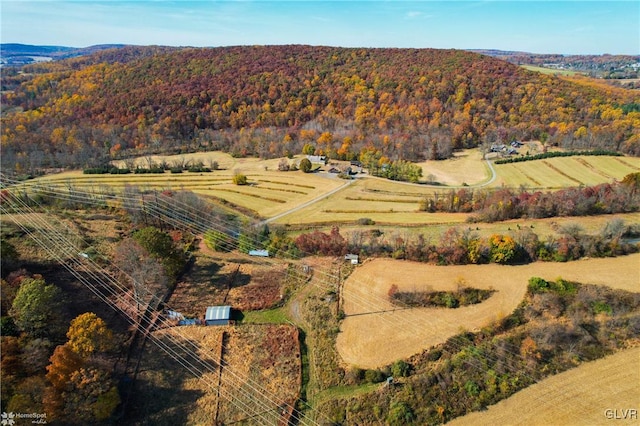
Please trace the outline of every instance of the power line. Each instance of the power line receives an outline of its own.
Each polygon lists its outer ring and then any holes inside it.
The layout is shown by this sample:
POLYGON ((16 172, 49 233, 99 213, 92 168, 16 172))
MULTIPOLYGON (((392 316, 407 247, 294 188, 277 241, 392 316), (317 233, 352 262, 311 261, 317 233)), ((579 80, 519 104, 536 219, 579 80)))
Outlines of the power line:
MULTIPOLYGON (((91 285, 78 271, 82 269, 84 264, 78 261, 77 252, 68 249, 64 251, 64 247, 70 247, 72 242, 66 241, 64 237, 46 222, 42 221, 35 224, 48 230, 54 237, 49 236, 48 241, 42 238, 37 236, 26 227, 21 225, 22 230, 27 234, 52 255, 60 263, 70 272, 84 284, 88 286, 90 290, 113 308, 118 310, 118 305, 110 301, 107 297, 109 295, 103 295, 96 286, 91 285), (63 249, 62 255, 55 250, 63 249)), ((88 262, 93 270, 93 278, 98 280, 103 288, 111 289, 109 284, 117 286, 122 291, 127 289, 122 289, 112 277, 93 262, 89 260, 88 262), (101 273, 103 277, 96 277, 97 273, 101 273)), ((194 373, 194 371, 205 372, 203 369, 213 372, 217 366, 211 366, 207 364, 203 364, 197 357, 196 360, 200 362, 199 366, 194 365, 193 361, 187 363, 183 357, 174 351, 169 350, 169 355, 180 360, 181 365, 185 366, 185 362, 189 366, 188 371, 194 373)), ((249 383, 249 387, 254 394, 265 396, 269 399, 270 397, 261 390, 259 390, 249 383)), ((138 319, 134 318, 125 310, 119 309, 130 321, 133 325, 138 319)), ((23 217, 24 221, 33 225, 37 221, 37 216, 31 215, 35 217, 23 217)), ((242 390, 242 386, 238 386, 238 391, 244 392, 248 399, 256 403, 256 396, 248 394, 242 390)), ((154 343, 165 349, 172 349, 157 340, 154 343)), ((224 365, 218 365, 233 376, 233 372, 229 368, 224 365)), ((122 297, 114 291, 110 291, 109 293, 122 301, 122 297)), ((268 401, 278 406, 286 406, 289 404, 277 403, 274 401, 268 401)), ((262 405, 265 412, 269 411, 264 404, 266 402, 257 402, 262 405)), ((180 343, 181 349, 191 349, 185 347, 185 343, 180 343)), ((3 214, 9 213, 2 205, 2 210, 3 214)), ((234 403, 235 398, 228 398, 228 402, 234 403)), ((35 213, 30 208, 26 207, 24 208, 31 213, 35 213)), ((255 415, 250 411, 244 410, 246 414, 255 415)), ((192 341, 186 340, 190 345, 195 346, 192 341)), ((234 385, 240 383, 239 380, 235 382, 230 382, 234 385)), ((143 315, 142 320, 148 322, 143 315)), ((152 326, 149 322, 146 326, 152 326)), ((229 381, 226 375, 225 380, 229 381)), ((153 338, 154 334, 149 334, 153 338)))
MULTIPOLYGON (((169 197, 155 197, 154 202, 132 208, 144 211, 152 217, 179 227, 186 227, 196 234, 206 232, 211 226, 205 223, 192 211, 190 206, 169 197), (175 215, 182 211, 183 215, 175 215)), ((414 322, 410 323, 405 320, 400 321, 391 318, 383 317, 386 322, 407 328, 408 323, 417 330, 422 330, 426 324, 414 322)), ((467 341, 459 336, 453 336, 447 341, 448 345, 452 346, 459 351, 468 345, 467 341)), ((234 225, 223 219, 215 223, 216 228, 232 234, 235 230, 234 225)), ((313 272, 326 277, 320 282, 331 285, 331 281, 335 280, 336 276, 316 268, 313 272)), ((137 198, 116 196, 112 197, 116 201, 133 203, 134 207, 137 198)), ((370 305, 367 300, 358 299, 355 304, 373 310, 375 305, 370 305)), ((484 354, 483 359, 495 363, 498 358, 489 354, 484 354)), ((264 265, 275 264, 275 260, 262 258, 260 263, 264 265)), ((238 248, 238 239, 236 234, 233 238, 234 248, 238 248)), ((475 362, 475 357, 473 367, 483 371, 483 366, 475 362)), ((519 353, 507 350, 507 352, 518 358, 522 356, 519 353)), ((532 383, 537 382, 528 375, 524 374, 532 383)), ((446 322, 434 317, 436 323, 444 323, 446 322)), ((74 199, 81 200, 82 196, 74 195, 74 199)), ((253 240, 256 244, 260 242, 253 240)), ((62 199, 65 197, 59 194, 62 199)))

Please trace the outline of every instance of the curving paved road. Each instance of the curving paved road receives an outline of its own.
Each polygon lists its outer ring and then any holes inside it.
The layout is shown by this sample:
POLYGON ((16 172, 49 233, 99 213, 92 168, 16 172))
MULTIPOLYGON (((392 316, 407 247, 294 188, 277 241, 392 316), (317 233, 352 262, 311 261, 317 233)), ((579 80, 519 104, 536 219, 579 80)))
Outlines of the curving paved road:
POLYGON ((279 214, 270 218, 264 220, 258 223, 258 227, 276 220, 280 218, 302 209, 332 195, 341 190, 354 183, 355 179, 347 181, 345 184, 334 189, 300 205, 292 209, 279 214))

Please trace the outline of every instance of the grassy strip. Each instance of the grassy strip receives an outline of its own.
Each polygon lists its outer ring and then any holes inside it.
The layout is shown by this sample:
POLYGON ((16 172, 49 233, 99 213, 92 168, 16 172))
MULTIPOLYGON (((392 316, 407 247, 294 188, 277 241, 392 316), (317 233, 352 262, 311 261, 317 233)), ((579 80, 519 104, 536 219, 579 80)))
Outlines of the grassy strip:
POLYGON ((327 210, 322 210, 323 213, 336 213, 357 214, 380 213, 407 213, 407 211, 394 211, 393 209, 387 210, 345 210, 329 209, 325 209, 327 210))
POLYGON ((306 195, 309 193, 292 189, 288 189, 271 187, 259 185, 259 188, 262 189, 274 191, 283 192, 293 193, 298 194, 306 195))
POLYGON ((379 189, 371 188, 364 188, 363 191, 366 192, 370 192, 380 194, 388 194, 392 195, 399 196, 418 197, 422 195, 422 193, 418 193, 404 192, 388 190, 379 189))
POLYGON ((593 173, 595 173, 605 178, 609 179, 613 179, 614 177, 600 170, 595 167, 590 163, 583 158, 576 158, 575 160, 582 165, 588 169, 593 173))
POLYGON ((277 184, 291 186, 310 189, 316 189, 316 187, 315 186, 299 184, 288 182, 274 181, 262 179, 259 180, 262 182, 277 184))
POLYGON ((316 404, 325 402, 329 400, 338 399, 344 399, 355 396, 362 395, 372 392, 383 385, 379 383, 366 383, 361 385, 343 386, 336 386, 324 390, 315 395, 313 403, 316 404))
POLYGON ((553 170, 559 174, 576 183, 579 185, 583 185, 585 184, 581 181, 572 177, 547 161, 543 161, 543 164, 553 170))
POLYGON ((360 197, 356 197, 346 196, 345 198, 346 200, 357 201, 379 202, 403 203, 410 203, 414 202, 417 203, 421 201, 418 199, 414 200, 396 199, 379 199, 360 197))
POLYGON ((265 324, 265 323, 278 324, 283 324, 290 323, 290 321, 286 314, 285 310, 281 308, 272 309, 255 311, 243 312, 243 317, 241 321, 244 323, 265 324))
POLYGON ((251 194, 243 192, 230 189, 222 188, 216 188, 215 191, 220 191, 234 193, 241 195, 247 196, 274 202, 281 203, 286 203, 286 201, 284 200, 274 198, 266 197, 254 194, 251 194))
POLYGON ((615 158, 615 160, 626 166, 631 168, 635 170, 640 170, 640 168, 628 162, 621 158, 615 158))

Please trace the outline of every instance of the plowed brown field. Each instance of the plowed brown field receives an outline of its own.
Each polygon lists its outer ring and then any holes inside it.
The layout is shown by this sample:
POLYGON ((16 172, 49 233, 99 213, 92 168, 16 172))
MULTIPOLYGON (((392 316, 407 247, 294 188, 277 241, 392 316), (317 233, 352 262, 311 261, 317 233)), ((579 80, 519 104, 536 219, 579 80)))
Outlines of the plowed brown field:
POLYGON ((387 259, 374 259, 357 268, 345 283, 343 290, 343 308, 346 316, 337 339, 337 349, 345 363, 366 368, 376 368, 410 356, 432 346, 443 342, 463 329, 473 331, 511 313, 524 297, 529 277, 538 276, 548 280, 562 278, 583 283, 603 285, 630 291, 640 291, 640 253, 634 255, 603 259, 588 259, 566 263, 542 262, 516 266, 490 265, 438 266, 420 263, 387 259), (461 279, 465 281, 467 286, 477 288, 492 288, 497 291, 483 303, 456 309, 436 308, 399 309, 390 302, 388 295, 389 288, 395 283, 400 291, 453 290, 461 279))

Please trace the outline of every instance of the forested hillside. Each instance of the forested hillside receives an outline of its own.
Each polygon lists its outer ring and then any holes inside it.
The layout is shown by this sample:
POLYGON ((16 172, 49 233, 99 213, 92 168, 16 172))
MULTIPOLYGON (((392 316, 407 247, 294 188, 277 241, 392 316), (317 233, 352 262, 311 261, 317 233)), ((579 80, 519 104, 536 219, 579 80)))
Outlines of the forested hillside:
POLYGON ((43 167, 94 166, 124 154, 209 149, 219 149, 241 156, 275 157, 300 152, 308 144, 317 152, 344 159, 356 158, 362 150, 374 148, 389 159, 415 160, 445 158, 455 149, 518 139, 533 138, 568 148, 590 149, 603 148, 640 156, 640 95, 636 92, 532 73, 504 61, 465 51, 422 49, 370 49, 294 46, 239 47, 174 49, 155 47, 127 47, 84 57, 24 67, 22 73, 2 76, 2 169, 27 172, 43 167))

